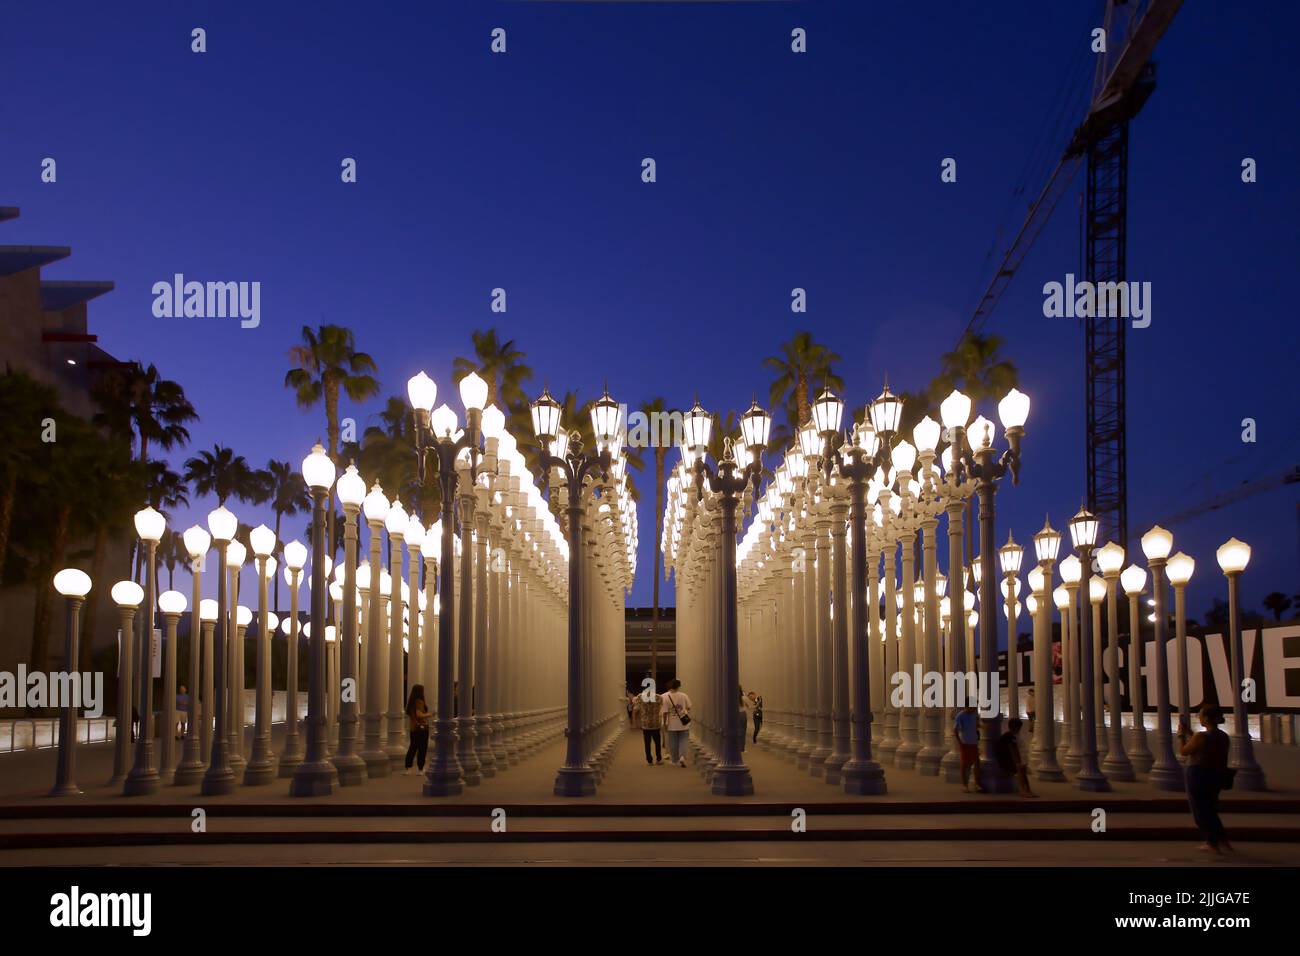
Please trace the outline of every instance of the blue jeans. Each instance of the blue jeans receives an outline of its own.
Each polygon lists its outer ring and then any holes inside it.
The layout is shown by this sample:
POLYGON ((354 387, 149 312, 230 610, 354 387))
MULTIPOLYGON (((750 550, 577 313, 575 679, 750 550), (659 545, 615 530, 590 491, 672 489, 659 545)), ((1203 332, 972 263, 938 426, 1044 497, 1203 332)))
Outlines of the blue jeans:
POLYGON ((669 740, 670 760, 675 763, 684 758, 688 747, 689 730, 670 730, 668 733, 669 740))

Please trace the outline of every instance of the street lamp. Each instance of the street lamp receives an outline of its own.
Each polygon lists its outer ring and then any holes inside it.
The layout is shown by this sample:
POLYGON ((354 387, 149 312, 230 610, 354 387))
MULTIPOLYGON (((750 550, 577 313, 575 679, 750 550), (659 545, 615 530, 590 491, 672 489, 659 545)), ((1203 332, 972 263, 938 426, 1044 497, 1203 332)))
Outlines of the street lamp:
POLYGON ((1125 555, 1124 548, 1112 541, 1103 546, 1097 553, 1097 562, 1104 580, 1109 642, 1109 653, 1104 661, 1108 685, 1108 704, 1110 716, 1107 751, 1101 770, 1111 779, 1125 781, 1135 780, 1134 768, 1124 748, 1120 683, 1120 647, 1118 617, 1118 588, 1125 555))
POLYGON ((187 607, 186 597, 180 592, 170 589, 158 596, 158 610, 163 614, 165 627, 163 649, 162 675, 163 679, 163 715, 160 751, 160 776, 170 776, 174 767, 175 729, 177 721, 176 706, 176 674, 177 652, 176 646, 178 622, 187 607))
MULTIPOLYGON (((543 393, 530 407, 535 436, 541 443, 541 464, 547 485, 552 469, 561 471, 567 490, 569 598, 568 609, 568 654, 567 741, 565 763, 557 773, 553 792, 560 796, 586 796, 595 794, 595 776, 585 757, 585 729, 582 724, 582 566, 585 558, 582 525, 584 483, 590 475, 593 484, 606 480, 612 461, 610 446, 619 434, 618 407, 606 392, 591 409, 592 423, 597 442, 597 451, 584 456, 577 431, 565 436, 561 429, 561 407, 544 387, 543 393), (552 442, 556 443, 557 455, 551 452, 552 442)), ((698 423, 688 412, 687 428, 690 435, 698 423)), ((707 424, 703 438, 707 444, 707 424)), ((697 403, 692 412, 701 411, 697 403)))
MULTIPOLYGON (((64 568, 53 577, 54 589, 65 598, 67 614, 65 650, 65 670, 75 678, 78 674, 79 634, 79 619, 85 598, 92 586, 91 578, 84 572, 75 568, 64 568)), ((70 699, 64 701, 61 713, 56 780, 50 796, 79 796, 81 792, 75 781, 75 768, 77 713, 77 705, 70 699)))
MULTIPOLYGON (((1079 658, 1082 681, 1081 695, 1082 699, 1081 730, 1082 734, 1081 765, 1076 777, 1076 784, 1081 790, 1097 792, 1110 791, 1110 784, 1098 766, 1097 738, 1095 718, 1094 682, 1098 677, 1094 672, 1091 626, 1091 616, 1087 608, 1080 606, 1078 620, 1079 658)), ((1080 595, 1091 603, 1091 575, 1092 555, 1098 531, 1098 522, 1094 515, 1082 507, 1069 524, 1069 528, 1080 566, 1080 595)))
POLYGON ((336 483, 336 490, 344 512, 344 548, 342 618, 342 629, 340 653, 340 680, 341 698, 339 720, 339 743, 333 758, 341 786, 360 785, 367 777, 366 763, 357 752, 360 678, 359 668, 357 607, 358 581, 358 518, 366 493, 366 487, 354 464, 349 464, 336 483))
POLYGON ((129 796, 145 795, 157 793, 160 779, 153 752, 152 668, 153 664, 153 608, 156 591, 156 553, 158 543, 166 530, 166 518, 151 506, 135 513, 134 520, 137 533, 146 548, 145 613, 140 623, 138 708, 140 716, 140 732, 137 738, 133 765, 125 780, 123 794, 129 796))
POLYGON ((213 540, 208 532, 196 523, 183 533, 183 542, 190 561, 192 583, 189 670, 190 699, 181 758, 173 776, 173 785, 191 785, 201 780, 205 766, 201 746, 200 720, 206 721, 210 719, 211 700, 200 693, 200 685, 204 672, 201 667, 202 641, 201 578, 207 553, 213 540))
POLYGON ((363 513, 369 526, 369 576, 367 590, 366 683, 364 721, 365 726, 364 747, 361 756, 366 766, 368 778, 387 776, 391 768, 391 761, 385 746, 384 723, 384 701, 387 694, 386 666, 383 653, 386 647, 383 609, 384 579, 382 548, 383 533, 390 504, 379 483, 375 482, 363 502, 363 513))
POLYGON ((998 551, 1004 579, 1002 587, 1008 624, 1007 657, 1008 681, 1008 710, 1011 717, 1019 719, 1020 715, 1019 688, 1018 643, 1015 608, 1020 586, 1018 575, 1023 559, 1023 550, 1009 531, 1007 543, 998 551))
POLYGON ((1133 715, 1132 742, 1129 751, 1130 762, 1136 771, 1145 773, 1150 770, 1154 759, 1148 749, 1145 724, 1145 687, 1141 672, 1143 663, 1143 643, 1140 631, 1140 598, 1146 584, 1147 572, 1138 565, 1131 565, 1120 574, 1120 582, 1129 600, 1129 629, 1130 633, 1129 676, 1130 695, 1133 715))
MULTIPOLYGON (((458 740, 453 712, 453 666, 455 654, 451 612, 455 595, 453 542, 457 483, 456 461, 464 450, 469 456, 469 480, 471 493, 477 461, 481 411, 486 400, 487 384, 473 371, 460 381, 461 399, 466 408, 466 429, 459 431, 456 413, 445 403, 434 410, 437 393, 436 383, 421 371, 408 382, 408 397, 414 411, 419 480, 423 488, 426 452, 432 450, 437 457, 441 496, 441 548, 439 589, 444 613, 439 615, 437 716, 435 720, 434 753, 429 763, 423 790, 424 796, 453 796, 461 793, 466 782, 457 751, 458 740), (432 445, 426 444, 426 437, 432 438, 432 445)), ((462 688, 462 713, 468 705, 470 689, 462 688)))
MULTIPOLYGON (((869 409, 872 426, 863 425, 842 438, 840 429, 844 404, 826 388, 819 402, 822 410, 815 420, 823 442, 822 462, 827 481, 836 474, 848 484, 850 534, 852 542, 850 642, 853 667, 851 723, 851 757, 840 770, 845 792, 854 795, 879 795, 888 792, 884 769, 873 756, 871 730, 872 723, 867 596, 867 486, 889 449, 901 417, 902 401, 890 393, 887 384, 869 409)), ((894 609, 887 606, 886 615, 893 616, 894 609)), ((887 584, 894 579, 890 573, 887 584)))
POLYGON ((1176 666, 1179 695, 1179 733, 1192 730, 1186 625, 1186 610, 1185 591, 1195 569, 1195 560, 1181 550, 1169 558, 1167 564, 1167 575, 1174 588, 1175 600, 1175 618, 1176 666))
POLYGON ((1036 755, 1034 762, 1036 776, 1040 779, 1053 782, 1065 780, 1057 759, 1055 733, 1054 675, 1051 630, 1052 585, 1054 569, 1061 542, 1061 536, 1045 517, 1044 527, 1033 537, 1038 575, 1037 582, 1031 571, 1030 580, 1031 588, 1037 597, 1037 610, 1033 618, 1034 623, 1035 693, 1037 718, 1035 722, 1032 756, 1036 755))
MULTIPOLYGON (((296 539, 284 545, 283 553, 285 561, 283 576, 288 587, 291 603, 290 614, 281 625, 286 639, 286 723, 284 747, 279 762, 278 776, 282 778, 291 778, 294 770, 302 759, 301 737, 299 733, 298 686, 298 660, 299 594, 302 572, 306 564, 308 553, 306 546, 296 539)), ((340 479, 338 491, 341 499, 343 483, 340 479)), ((345 515, 348 507, 344 503, 345 515)))
POLYGON ((1251 549, 1248 545, 1234 537, 1217 549, 1216 556, 1219 564, 1228 581, 1229 599, 1229 618, 1234 719, 1229 766, 1237 771, 1235 781, 1243 790, 1261 791, 1267 788, 1264 773, 1255 761, 1245 705, 1244 687, 1247 676, 1244 672, 1244 658, 1239 618, 1238 595, 1238 579, 1248 564, 1251 549))
POLYGON ((244 784, 249 785, 267 784, 277 776, 276 760, 271 745, 272 690, 271 685, 271 628, 268 623, 268 578, 274 576, 274 560, 272 556, 277 542, 275 532, 263 523, 250 532, 249 539, 255 556, 258 582, 258 623, 255 650, 255 726, 252 755, 245 769, 244 784))
POLYGON ((1157 525, 1141 537, 1141 545, 1151 570, 1154 605, 1155 644, 1156 658, 1157 721, 1154 762, 1150 772, 1150 782, 1157 790, 1183 790, 1183 770, 1173 753, 1170 723, 1170 703, 1166 640, 1167 618, 1165 607, 1166 590, 1164 580, 1165 566, 1173 545, 1173 537, 1171 533, 1157 525))
POLYGON ((133 657, 133 627, 136 609, 144 599, 144 590, 133 581, 118 581, 110 591, 111 598, 119 608, 120 616, 118 673, 117 678, 117 713, 115 735, 114 770, 110 785, 117 785, 125 781, 130 757, 130 742, 133 723, 132 717, 133 657))
POLYGON ((321 625, 326 619, 326 546, 324 532, 324 511, 326 497, 334 483, 337 470, 318 442, 302 463, 302 472, 313 501, 312 532, 311 620, 319 624, 309 639, 309 692, 306 752, 303 762, 295 768, 290 787, 290 796, 320 796, 332 794, 338 780, 337 771, 327 758, 327 734, 325 704, 325 628, 321 625))

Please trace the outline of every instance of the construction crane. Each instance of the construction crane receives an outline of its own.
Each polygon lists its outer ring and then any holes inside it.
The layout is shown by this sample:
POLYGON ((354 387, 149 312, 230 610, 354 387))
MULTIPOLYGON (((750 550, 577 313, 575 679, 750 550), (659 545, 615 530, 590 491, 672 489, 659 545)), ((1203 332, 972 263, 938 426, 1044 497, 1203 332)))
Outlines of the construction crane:
MULTIPOLYGON (((977 333, 991 314, 1082 163, 1086 162, 1085 223, 1085 280, 1093 283, 1126 281, 1128 127, 1155 88, 1155 64, 1150 57, 1182 5, 1182 0, 1107 0, 1103 23, 1107 52, 1098 54, 1090 106, 1028 214, 977 306, 964 332, 977 333)), ((1099 541, 1107 538, 1128 545, 1126 439, 1125 316, 1095 315, 1085 318, 1086 466, 1088 508, 1100 519, 1099 541)))
POLYGON ((1296 465, 1257 479, 1246 481, 1203 502, 1162 519, 1157 523, 1164 526, 1176 526, 1180 523, 1239 501, 1284 485, 1300 483, 1300 465, 1296 465))

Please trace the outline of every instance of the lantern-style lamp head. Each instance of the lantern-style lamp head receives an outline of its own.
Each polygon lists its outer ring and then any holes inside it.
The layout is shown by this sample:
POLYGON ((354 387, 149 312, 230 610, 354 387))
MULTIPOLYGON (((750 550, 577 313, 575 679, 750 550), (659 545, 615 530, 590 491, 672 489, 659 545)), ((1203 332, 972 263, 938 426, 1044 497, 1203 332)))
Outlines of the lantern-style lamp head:
POLYGON ((1071 520, 1069 527, 1075 549, 1091 549, 1095 545, 1098 531, 1099 523, 1093 514, 1082 508, 1071 520))
POLYGON ((812 423, 819 434, 828 438, 839 431, 844 408, 843 403, 827 385, 822 391, 814 403, 812 409, 812 423))
POLYGON ((710 416, 702 407, 697 400, 684 418, 684 436, 686 446, 698 455, 706 450, 709 440, 712 422, 710 416))
POLYGON ((543 394, 531 405, 531 415, 535 436, 544 442, 554 440, 560 430, 562 409, 560 405, 551 395, 548 389, 544 387, 543 394))
POLYGON ((110 592, 113 601, 121 608, 137 608, 144 599, 143 589, 135 581, 123 580, 113 585, 110 592))
POLYGON ((360 476, 354 464, 349 464, 337 481, 337 490, 340 502, 346 507, 359 507, 364 499, 366 492, 364 481, 360 476))
POLYGON ((211 546, 211 535, 199 525, 193 525, 184 532, 182 537, 187 553, 192 560, 197 560, 208 552, 211 546))
POLYGON ((1041 531, 1034 535, 1036 557, 1040 563, 1055 562, 1058 554, 1062 536, 1050 526, 1050 520, 1045 519, 1045 523, 1041 531))
POLYGON ((166 529, 166 520, 160 512, 150 506, 137 512, 134 516, 134 523, 138 535, 144 542, 158 543, 166 529))
POLYGON ((302 473, 305 481, 309 488, 320 493, 324 493, 333 485, 336 474, 336 470, 333 463, 325 453, 323 446, 318 442, 313 447, 312 452, 302 461, 302 473))
POLYGON ((468 375, 464 376, 459 383, 459 391, 463 406, 469 411, 481 411, 486 403, 488 394, 488 383, 475 372, 471 371, 468 375))
POLYGON ((91 578, 85 572, 75 568, 66 568, 59 571, 53 578, 53 584, 57 592, 65 597, 85 598, 92 586, 91 578))
POLYGON ((1131 596, 1141 594, 1145 588, 1148 573, 1138 565, 1130 565, 1121 573, 1120 580, 1125 593, 1131 596))
POLYGON ((1157 525, 1142 536, 1141 543, 1144 554, 1149 561, 1163 560, 1167 558, 1172 550, 1173 536, 1169 531, 1157 525))
POLYGON ((880 395, 872 402, 869 413, 874 430, 886 441, 897 431, 900 423, 903 406, 902 400, 892 394, 886 384, 880 395))
POLYGON ((1097 560, 1098 566, 1103 575, 1110 575, 1119 572, 1123 565, 1125 554, 1124 548, 1112 541, 1102 547, 1097 554, 1097 560))
POLYGON ((593 405, 590 412, 593 431, 598 447, 602 449, 613 445, 619 437, 621 429, 621 417, 619 404, 609 395, 607 388, 593 405))
POLYGON ((409 379, 407 384, 408 398, 412 407, 417 410, 426 413, 431 412, 437 396, 437 384, 423 371, 421 371, 409 379))
POLYGON ((249 535, 250 542, 255 555, 260 558, 267 558, 275 551, 276 537, 274 531, 263 524, 252 530, 249 535))
POLYGON ((1015 542, 1013 537, 1009 531, 1007 543, 999 551, 1001 566, 1004 574, 1013 575, 1019 573, 1023 557, 1023 548, 1015 542))
POLYGON ((823 442, 822 434, 816 425, 813 419, 802 426, 799 432, 799 447, 805 458, 817 458, 821 454, 823 442))
POLYGON ((750 407, 742 417, 741 422, 742 436, 747 447, 758 452, 765 448, 769 439, 771 420, 767 413, 753 401, 750 407))
POLYGON ((977 586, 981 583, 983 563, 980 555, 974 555, 973 562, 971 568, 971 572, 974 582, 977 586))
POLYGON ((1216 557, 1221 568, 1225 574, 1236 574, 1244 571, 1249 561, 1251 550, 1248 544, 1233 537, 1216 551, 1216 557))

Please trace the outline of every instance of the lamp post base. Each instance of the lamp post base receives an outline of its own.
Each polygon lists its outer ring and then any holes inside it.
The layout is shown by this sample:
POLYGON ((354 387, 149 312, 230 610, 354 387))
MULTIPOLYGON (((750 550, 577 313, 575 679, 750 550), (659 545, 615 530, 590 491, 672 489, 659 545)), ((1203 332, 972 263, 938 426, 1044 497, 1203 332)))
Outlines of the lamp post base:
POLYGON ((1165 791, 1184 791, 1184 783, 1182 767, 1176 764, 1169 766, 1154 765, 1150 770, 1148 781, 1154 789, 1165 791))
POLYGON ((275 757, 269 751, 269 747, 260 753, 256 747, 252 758, 246 767, 243 779, 244 785, 267 785, 277 778, 277 763, 275 757))
POLYGON ((289 796, 294 797, 330 796, 338 785, 338 775, 333 765, 326 760, 299 764, 290 783, 289 796))
POLYGON ((1101 768, 1103 773, 1109 778, 1118 781, 1134 781, 1136 777, 1133 767, 1123 750, 1111 747, 1108 751, 1101 768))
POLYGON ((596 783, 594 773, 590 767, 563 767, 558 770, 553 790, 554 794, 558 796, 579 797, 594 796, 596 792, 596 783))
POLYGON ((960 755, 955 751, 950 750, 941 758, 939 766, 941 776, 946 783, 961 784, 960 755))
POLYGON ((235 775, 233 770, 228 767, 223 770, 209 770, 203 778, 200 790, 202 796, 214 796, 227 795, 233 793, 235 786, 235 775))
POLYGON ((1245 767, 1236 767, 1236 773, 1233 784, 1236 789, 1255 792, 1268 790, 1265 777, 1261 768, 1256 765, 1245 767))
POLYGON ((1089 792, 1108 792, 1112 789, 1108 780, 1104 774, 1099 771, 1081 771, 1075 778, 1075 783, 1078 789, 1089 792))
POLYGON ((754 787, 749 767, 742 765, 737 766, 719 766, 714 769, 712 777, 711 789, 712 795, 731 796, 748 796, 754 794, 754 787))
POLYGON ((57 785, 49 791, 48 797, 57 797, 80 796, 84 792, 74 783, 69 782, 57 785))
POLYGON ((946 754, 937 746, 926 746, 918 753, 916 766, 919 773, 926 776, 939 776, 942 760, 946 754))
POLYGON ((206 770, 206 765, 196 759, 184 761, 177 767, 172 779, 172 785, 177 786, 193 785, 201 782, 206 770))
POLYGON ((1016 781, 994 760, 983 756, 979 764, 979 777, 978 782, 988 793, 1011 793, 1016 791, 1016 781))
POLYGON ((860 760, 854 759, 845 764, 842 771, 844 792, 851 795, 881 795, 887 792, 884 768, 874 760, 860 760))
POLYGON ((1148 773, 1151 769, 1154 763, 1154 757, 1148 752, 1144 750, 1131 750, 1128 755, 1130 762, 1135 771, 1139 773, 1148 773))
POLYGON ((330 758, 338 774, 340 786, 357 786, 368 780, 366 764, 360 757, 354 753, 345 754, 337 753, 330 758))
POLYGON ((388 754, 382 750, 364 751, 360 756, 365 765, 367 776, 373 778, 389 776, 390 770, 390 762, 388 754))
POLYGON ((841 753, 833 753, 825 760, 825 775, 824 779, 827 784, 836 785, 840 785, 842 781, 842 773, 844 765, 848 762, 848 757, 841 753))
POLYGON ((158 792, 160 785, 160 778, 158 772, 151 769, 137 773, 133 772, 128 774, 123 785, 123 795, 128 796, 138 796, 151 795, 158 792))

